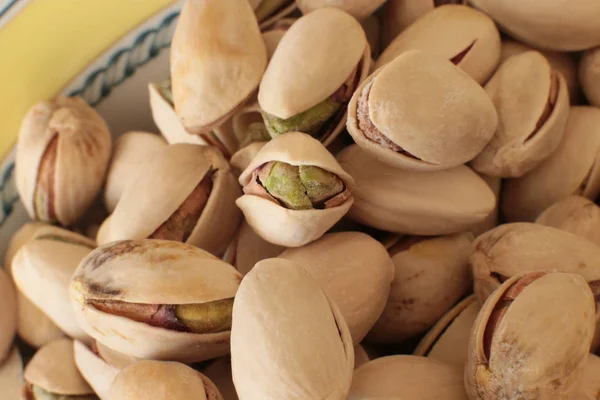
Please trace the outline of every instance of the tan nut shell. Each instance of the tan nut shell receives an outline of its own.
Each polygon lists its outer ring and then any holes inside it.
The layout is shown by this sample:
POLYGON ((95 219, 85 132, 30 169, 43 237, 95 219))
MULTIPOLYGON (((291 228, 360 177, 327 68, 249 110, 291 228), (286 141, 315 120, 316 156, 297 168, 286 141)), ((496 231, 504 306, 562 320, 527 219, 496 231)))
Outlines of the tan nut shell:
POLYGON ((507 221, 532 221, 549 206, 573 194, 578 194, 590 199, 595 199, 600 191, 600 167, 598 157, 600 150, 600 109, 592 107, 578 107, 571 107, 563 139, 555 152, 531 172, 521 178, 506 181, 503 187, 502 211, 507 221))
POLYGON ((377 343, 398 343, 428 329, 446 313, 471 287, 471 278, 468 267, 468 258, 470 254, 473 235, 469 232, 434 238, 426 238, 405 248, 406 244, 400 242, 398 252, 391 248, 392 260, 395 267, 395 275, 390 294, 383 312, 368 336, 368 340, 377 343))
POLYGON ((252 269, 257 262, 269 258, 278 257, 285 248, 271 243, 263 239, 254 232, 247 222, 243 221, 240 225, 234 242, 233 255, 233 264, 239 272, 245 275, 252 269))
POLYGON ((110 348, 99 342, 95 341, 95 346, 97 351, 99 355, 104 361, 110 365, 115 367, 120 370, 136 362, 141 360, 141 358, 136 357, 126 354, 120 353, 110 348))
POLYGON ((18 349, 15 345, 9 355, 0 365, 0 398, 10 400, 20 399, 21 397, 23 386, 23 363, 18 349))
POLYGON ((481 85, 487 81, 498 65, 500 54, 500 35, 492 20, 483 13, 464 5, 445 5, 434 9, 424 15, 417 21, 395 38, 378 59, 375 67, 379 68, 392 60, 402 53, 409 50, 420 50, 443 57, 449 60, 468 49, 467 53, 457 65, 481 85))
POLYGON ((466 395, 464 390, 462 372, 459 368, 426 358, 408 355, 397 355, 378 358, 369 362, 355 371, 348 400, 361 400, 367 398, 374 398, 395 396, 401 399, 422 400, 440 399, 449 400, 466 400, 466 395))
POLYGON ((593 49, 586 51, 581 58, 579 66, 579 81, 582 87, 586 97, 590 104, 599 108, 600 106, 600 47, 598 47, 593 49))
MULTIPOLYGON (((287 5, 284 4, 280 10, 268 18, 262 21, 259 21, 260 25, 259 26, 263 33, 268 30, 286 24, 288 20, 291 20, 295 18, 285 18, 292 14, 296 15, 297 6, 294 0, 280 0, 280 2, 285 3, 290 3, 287 5)), ((250 0, 251 5, 255 11, 259 4, 260 5, 261 1, 250 0)), ((265 39, 267 46, 267 50, 269 53, 269 44, 265 39)))
POLYGON ((280 398, 302 400, 322 399, 327 400, 345 400, 349 389, 354 365, 353 345, 349 330, 340 311, 321 289, 316 281, 302 268, 291 261, 275 258, 259 262, 242 282, 234 302, 231 338, 231 355, 233 379, 240 400, 269 399, 280 398), (248 338, 254 338, 250 347, 248 338))
POLYGON ((593 354, 589 354, 585 365, 583 369, 583 372, 578 385, 578 395, 577 400, 596 400, 600 391, 600 381, 598 378, 600 375, 600 357, 593 354))
POLYGON ((490 345, 489 359, 484 349, 484 335, 492 312, 507 290, 523 276, 515 276, 504 283, 484 304, 475 322, 469 344, 469 354, 465 372, 465 385, 471 399, 570 399, 577 387, 577 380, 586 360, 595 327, 595 305, 594 296, 583 278, 577 274, 549 273, 533 281, 513 300, 495 329, 490 345))
POLYGON ((242 148, 232 155, 230 162, 231 166, 236 170, 236 173, 244 171, 248 166, 261 149, 266 145, 267 141, 262 141, 260 142, 254 142, 242 148))
POLYGON ((284 250, 279 257, 296 263, 304 268, 320 285, 327 295, 339 308, 349 328, 354 344, 360 343, 375 323, 383 311, 386 304, 394 276, 394 266, 385 248, 377 241, 364 233, 354 232, 327 233, 319 239, 302 247, 284 250))
POLYGON ((495 207, 495 196, 486 183, 475 173, 466 166, 458 166, 447 170, 423 172, 403 171, 380 162, 370 156, 356 145, 351 145, 338 154, 338 160, 343 168, 356 180, 356 186, 353 191, 354 204, 349 213, 349 217, 365 225, 392 232, 420 235, 439 235, 460 232, 485 219, 495 207))
POLYGON ((119 371, 117 368, 109 364, 95 354, 84 344, 78 341, 74 341, 74 357, 75 363, 79 372, 86 381, 101 400, 109 400, 109 391, 112 384, 119 371))
POLYGON ((64 226, 72 225, 90 206, 101 188, 110 157, 111 145, 111 138, 107 125, 99 114, 80 98, 71 98, 59 97, 53 100, 39 103, 32 107, 21 124, 16 151, 16 184, 21 199, 31 218, 35 218, 34 199, 40 162, 47 147, 54 137, 58 135, 56 164, 54 168, 54 210, 59 223, 64 226))
POLYGON ((520 177, 531 171, 556 150, 562 138, 567 121, 569 110, 568 92, 565 79, 561 74, 557 72, 558 82, 556 102, 551 112, 541 126, 537 128, 540 119, 545 111, 551 91, 553 72, 551 65, 541 53, 531 51, 510 57, 499 68, 484 88, 496 107, 498 118, 497 130, 485 148, 470 164, 477 171, 491 176, 508 177, 520 177))
POLYGON ((82 261, 72 277, 70 288, 71 300, 80 324, 97 341, 121 353, 143 358, 173 360, 185 362, 197 362, 227 354, 229 347, 229 331, 211 334, 198 334, 158 328, 123 317, 101 312, 86 302, 93 300, 114 300, 147 304, 181 304, 202 303, 231 298, 235 295, 241 276, 233 267, 199 248, 178 242, 155 240, 138 240, 112 243, 98 248, 82 261))
POLYGON ((0 266, 0 365, 9 353, 15 336, 17 325, 17 307, 16 292, 9 275, 0 266))
POLYGON ((257 87, 267 64, 266 48, 252 9, 246 0, 220 0, 207 3, 200 0, 187 0, 183 7, 173 37, 171 48, 171 72, 174 107, 183 124, 190 133, 207 132, 220 125, 229 117, 234 110, 244 102, 257 87))
POLYGON ((347 128, 357 144, 382 162, 398 168, 423 171, 446 169, 465 163, 476 157, 494 135, 498 121, 494 105, 485 91, 462 70, 441 57, 416 50, 403 53, 383 66, 363 82, 355 92, 348 106, 347 128), (366 137, 359 124, 359 100, 366 97, 369 109, 368 117, 376 128, 387 138, 413 156, 409 156, 382 146, 366 137))
POLYGON ((315 11, 315 10, 327 7, 336 7, 350 14, 359 20, 363 20, 370 15, 387 0, 347 0, 343 1, 335 0, 296 0, 299 9, 305 14, 315 11))
POLYGON ((167 147, 141 167, 133 183, 126 188, 115 210, 105 226, 101 228, 102 233, 98 237, 100 245, 116 240, 137 239, 147 238, 176 211, 197 185, 211 169, 217 170, 213 173, 213 187, 208 201, 195 227, 186 242, 215 254, 222 254, 239 223, 240 213, 235 206, 234 201, 242 192, 231 172, 228 164, 219 151, 212 147, 189 144, 176 144, 167 147))
POLYGON ((236 392, 232 377, 231 360, 229 356, 227 356, 216 360, 208 366, 202 370, 202 373, 212 381, 219 390, 222 395, 224 400, 238 400, 238 396, 236 392))
POLYGON ((492 212, 482 221, 474 225, 469 229, 474 235, 476 237, 485 232, 497 226, 499 222, 499 207, 502 183, 502 179, 497 177, 492 177, 482 174, 478 174, 488 185, 494 194, 496 199, 496 204, 492 212))
POLYGON ((598 22, 600 18, 600 3, 586 0, 571 0, 566 8, 561 0, 549 0, 541 2, 537 0, 509 0, 505 1, 489 0, 470 0, 471 4, 491 16, 502 29, 513 37, 531 45, 544 49, 563 51, 570 51, 583 50, 600 44, 600 26, 598 22))
MULTIPOLYGON (((298 210, 287 209, 272 201, 253 195, 244 195, 236 200, 236 204, 243 212, 247 222, 258 235, 271 243, 287 247, 299 247, 319 238, 348 212, 353 202, 352 196, 342 204, 328 209, 298 210)), ((262 148, 239 178, 239 183, 243 186, 249 183, 253 172, 256 168, 267 162, 276 161, 284 162, 293 165, 307 165, 319 167, 336 175, 344 182, 346 188, 352 193, 354 186, 354 180, 339 164, 319 141, 306 134, 298 132, 289 132, 270 141, 262 148)))
POLYGON ((355 370, 359 368, 363 365, 370 361, 370 358, 367 352, 364 347, 360 344, 359 344, 354 347, 355 360, 354 365, 354 370, 355 370))

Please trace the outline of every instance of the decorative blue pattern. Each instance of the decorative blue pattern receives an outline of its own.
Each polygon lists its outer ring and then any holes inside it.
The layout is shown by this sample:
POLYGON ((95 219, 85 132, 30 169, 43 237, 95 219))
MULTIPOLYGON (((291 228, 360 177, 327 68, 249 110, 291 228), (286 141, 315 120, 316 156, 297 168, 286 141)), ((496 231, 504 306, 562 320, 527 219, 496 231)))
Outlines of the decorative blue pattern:
POLYGON ((19 1, 17 0, 9 0, 7 4, 0 8, 0 18, 1 18, 19 1))

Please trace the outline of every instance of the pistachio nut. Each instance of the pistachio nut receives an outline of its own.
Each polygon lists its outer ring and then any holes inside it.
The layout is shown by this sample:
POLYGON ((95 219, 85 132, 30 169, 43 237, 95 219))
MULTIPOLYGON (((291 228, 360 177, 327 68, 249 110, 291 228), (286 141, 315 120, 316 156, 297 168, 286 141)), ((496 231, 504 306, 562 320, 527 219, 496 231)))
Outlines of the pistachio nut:
POLYGON ((552 0, 541 2, 537 0, 509 0, 500 2, 493 0, 470 0, 471 5, 490 15, 503 31, 516 38, 530 45, 544 49, 560 51, 574 51, 587 49, 600 44, 600 26, 597 22, 600 17, 600 4, 586 0, 574 0, 569 2, 569 7, 563 7, 561 0, 552 0))
POLYGON ((250 4, 245 0, 221 0, 208 3, 198 0, 186 0, 182 10, 173 37, 171 48, 171 63, 172 97, 175 110, 187 131, 196 134, 209 132, 224 123, 244 102, 257 87, 267 64, 266 48, 250 4))
POLYGON ((104 360, 91 349, 84 344, 78 341, 74 341, 74 357, 75 363, 79 372, 86 381, 101 400, 109 400, 109 391, 112 384, 119 371, 119 369, 111 365, 104 360))
POLYGON ((232 256, 230 262, 241 274, 246 275, 252 269, 257 262, 269 258, 278 257, 285 248, 281 246, 273 244, 263 239, 255 233, 248 223, 244 221, 240 225, 235 239, 232 243, 233 247, 231 250, 232 256))
POLYGON ((485 89, 496 108, 498 117, 497 130, 483 150, 471 163, 475 170, 488 175, 502 177, 520 177, 531 171, 556 150, 562 138, 567 121, 569 110, 568 92, 565 79, 559 72, 555 71, 543 55, 535 50, 509 57, 499 68, 486 85, 485 89))
POLYGON ((600 107, 600 84, 598 83, 600 79, 600 46, 585 52, 582 55, 579 66, 579 81, 587 99, 592 106, 600 107))
POLYGON ((96 355, 110 365, 120 370, 136 362, 141 360, 141 358, 126 354, 121 353, 114 350, 95 340, 92 340, 90 347, 96 355))
POLYGON ((9 353, 15 336, 17 324, 17 305, 15 288, 8 274, 0 266, 0 365, 9 353))
POLYGON ((320 142, 305 133, 291 132, 274 138, 262 148, 239 178, 245 194, 236 200, 236 204, 243 212, 247 222, 260 237, 274 244, 287 247, 299 247, 319 238, 347 213, 353 202, 352 191, 355 183, 350 175, 343 170, 335 159, 320 142))
POLYGON ((16 185, 22 202, 31 218, 49 222, 57 222, 64 226, 74 224, 91 204, 101 189, 110 156, 111 146, 111 138, 107 125, 97 112, 91 108, 80 98, 57 97, 53 100, 39 103, 31 108, 22 123, 16 148, 16 185))
POLYGON ((271 138, 263 121, 260 106, 256 102, 240 109, 232 118, 232 128, 238 142, 241 150, 253 143, 258 142, 265 142, 271 139, 271 138))
POLYGON ((403 53, 379 69, 362 83, 353 95, 348 107, 347 128, 357 144, 380 161, 398 168, 425 171, 446 169, 465 163, 477 156, 494 135, 498 122, 498 118, 494 105, 484 90, 462 70, 441 57, 412 49, 403 53))
POLYGON ((212 147, 189 144, 175 144, 166 147, 140 167, 141 172, 125 190, 116 208, 98 237, 98 243, 103 244, 118 240, 147 238, 179 241, 195 245, 217 255, 222 254, 235 231, 239 222, 240 214, 234 202, 241 192, 228 164, 219 151, 212 147))
POLYGON ((595 317, 596 307, 594 296, 585 280, 577 274, 557 273, 538 271, 516 276, 504 282, 500 288, 491 295, 482 307, 474 324, 469 345, 468 361, 465 370, 465 385, 470 399, 571 399, 577 389, 579 376, 585 364, 596 325, 595 317))
POLYGON ((573 195, 565 198, 549 207, 536 219, 536 223, 561 229, 579 236, 583 237, 600 246, 600 208, 592 201, 580 196, 573 195))
POLYGON ((583 372, 578 385, 578 394, 576 398, 578 400, 597 400, 600 392, 600 381, 597 376, 600 376, 600 357, 590 353, 583 368, 583 372))
POLYGON ((231 358, 227 356, 213 361, 210 365, 203 369, 202 368, 202 373, 212 381, 218 389, 224 400, 238 400, 238 396, 236 392, 232 377, 231 358))
POLYGON ((360 344, 359 344, 354 347, 355 360, 354 361, 354 370, 358 369, 359 368, 363 365, 370 361, 370 358, 367 352, 364 347, 360 344))
POLYGON ((187 244, 171 241, 146 239, 114 242, 100 247, 91 253, 82 261, 71 279, 70 292, 74 310, 82 327, 97 341, 118 352, 137 357, 192 362, 197 362, 221 356, 228 353, 233 298, 242 276, 230 265, 220 260, 203 250, 187 244))
POLYGON ((556 151, 533 170, 521 178, 508 180, 504 182, 501 209, 507 221, 533 221, 540 213, 553 204, 573 194, 582 196, 594 200, 600 192, 600 168, 598 155, 600 151, 600 109, 593 107, 585 107, 578 106, 570 108, 569 115, 563 138, 556 151))
POLYGON ((318 240, 298 248, 287 249, 283 251, 279 257, 296 263, 304 268, 316 280, 327 295, 339 308, 349 328, 354 344, 360 343, 384 311, 394 276, 394 265, 385 248, 378 241, 363 233, 357 232, 338 232, 326 234, 318 240), (352 292, 352 296, 347 295, 352 292))
POLYGON ((384 51, 377 61, 374 67, 378 69, 408 50, 419 50, 446 58, 456 65, 461 68, 477 82, 483 84, 488 80, 498 65, 500 56, 500 35, 493 21, 487 15, 465 5, 450 4, 435 8, 428 12, 396 37, 384 51))
POLYGON ((462 371, 458 368, 428 358, 409 355, 394 355, 375 359, 365 364, 354 372, 351 389, 347 400, 361 400, 371 398, 394 398, 417 400, 443 399, 448 400, 465 400, 466 396, 463 381, 462 371))
POLYGON ((478 174, 488 185, 494 194, 496 199, 496 203, 494 208, 486 218, 482 221, 470 227, 469 231, 471 231, 474 235, 476 237, 485 232, 497 226, 500 220, 499 211, 500 196, 501 194, 502 179, 498 177, 492 177, 482 174, 478 174))
POLYGON ((365 19, 361 21, 361 25, 366 35, 367 41, 369 45, 371 52, 371 57, 377 57, 381 53, 382 49, 382 31, 381 22, 379 17, 375 15, 371 15, 365 19))
POLYGON ((98 398, 76 368, 73 341, 65 338, 48 343, 37 351, 26 367, 24 373, 25 384, 23 389, 24 399, 31 400, 97 400, 98 398))
POLYGON ((254 10, 257 19, 260 24, 261 30, 272 26, 297 10, 297 6, 293 0, 249 0, 250 4, 254 10))
POLYGON ((0 398, 9 400, 22 398, 21 397, 23 386, 23 363, 18 348, 14 346, 7 358, 2 362, 0 364, 0 398))
POLYGON ((354 360, 352 338, 342 315, 333 301, 329 299, 309 273, 292 261, 274 258, 261 261, 244 277, 234 301, 231 337, 231 358, 233 380, 240 400, 259 399, 288 399, 307 400, 320 399, 339 400, 346 399, 351 382, 354 360))
POLYGON ((112 157, 109 166, 104 191, 104 203, 109 213, 114 210, 126 187, 132 182, 139 170, 139 166, 156 154, 166 146, 166 142, 159 136, 145 132, 133 131, 124 133, 115 142, 112 157))
POLYGON ((386 0, 348 0, 344 1, 330 0, 296 0, 299 9, 305 14, 309 13, 318 9, 329 7, 336 7, 350 14, 359 20, 363 20, 376 11, 386 0))
POLYGON ((349 217, 365 225, 386 231, 417 235, 441 235, 465 231, 486 218, 495 207, 495 196, 489 187, 479 176, 466 166, 458 166, 447 170, 423 172, 408 171, 392 167, 379 161, 368 154, 357 145, 351 145, 338 154, 337 159, 341 166, 355 179, 356 185, 353 190, 354 203, 348 214, 349 217))
POLYGON ((237 175, 238 175, 246 169, 259 151, 266 145, 267 141, 260 141, 258 142, 254 142, 242 148, 232 155, 230 160, 230 164, 233 168, 237 175))
POLYGON ((422 339, 415 350, 413 355, 423 356, 462 368, 467 363, 468 345, 471 331, 480 309, 480 305, 475 296, 471 295, 460 302, 441 318, 422 339))
POLYGON ((370 52, 364 31, 359 23, 345 12, 332 8, 324 8, 308 14, 297 20, 287 31, 277 47, 261 81, 258 94, 258 101, 263 112, 263 118, 270 136, 276 137, 288 132, 298 131, 307 133, 319 139, 327 146, 337 137, 344 127, 346 106, 357 86, 369 74, 370 52))
POLYGON ((468 266, 468 258, 470 254, 473 235, 469 232, 454 235, 430 238, 416 237, 405 237, 389 250, 395 269, 395 273, 386 307, 366 339, 378 343, 395 343, 400 342, 428 329, 446 313, 471 287, 471 278, 468 266))

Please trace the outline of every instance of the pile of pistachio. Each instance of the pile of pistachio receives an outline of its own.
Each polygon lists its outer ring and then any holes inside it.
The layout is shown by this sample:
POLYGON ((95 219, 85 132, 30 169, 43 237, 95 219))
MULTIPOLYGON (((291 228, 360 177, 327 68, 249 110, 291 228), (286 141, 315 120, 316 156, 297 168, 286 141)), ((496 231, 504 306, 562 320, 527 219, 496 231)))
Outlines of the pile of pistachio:
POLYGON ((0 274, 0 398, 34 400, 429 400, 494 399, 591 400, 600 398, 600 309, 600 208, 595 204, 600 186, 600 2, 588 0, 474 0, 470 3, 445 0, 186 0, 171 43, 171 79, 149 85, 149 102, 160 134, 126 131, 113 142, 104 119, 81 99, 60 97, 34 105, 23 121, 16 150, 16 180, 21 199, 32 220, 13 234, 0 274))

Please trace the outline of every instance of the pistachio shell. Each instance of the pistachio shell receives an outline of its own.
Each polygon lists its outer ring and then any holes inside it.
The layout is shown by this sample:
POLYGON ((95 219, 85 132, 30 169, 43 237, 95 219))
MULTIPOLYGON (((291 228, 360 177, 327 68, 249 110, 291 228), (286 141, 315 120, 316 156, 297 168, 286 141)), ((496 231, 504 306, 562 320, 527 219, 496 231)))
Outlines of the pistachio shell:
MULTIPOLYGON (((272 0, 271 3, 276 1, 281 4, 278 8, 274 14, 268 15, 264 18, 259 18, 260 28, 263 32, 264 31, 278 25, 283 21, 284 23, 289 15, 294 13, 297 9, 296 3, 292 0, 272 0)), ((267 2, 270 0, 262 0, 262 2, 267 2)), ((255 12, 257 7, 253 7, 255 12)), ((261 3, 260 0, 257 5, 261 3)))
POLYGON ((240 172, 245 170, 254 158, 262 148, 266 145, 266 141, 252 143, 247 146, 242 148, 235 153, 231 158, 230 163, 235 170, 240 172))
POLYGON ((239 272, 245 275, 253 268, 256 263, 262 260, 279 256, 286 247, 278 246, 266 241, 256 234, 244 220, 238 229, 235 245, 233 264, 239 272))
POLYGON ((78 341, 74 341, 74 357, 75 363, 79 372, 85 380, 91 387, 101 400, 109 400, 109 391, 112 384, 119 371, 120 370, 111 365, 95 354, 84 344, 78 341))
POLYGON ((597 165, 600 146, 600 109, 592 107, 578 107, 571 107, 569 116, 562 141, 556 151, 531 172, 520 178, 506 181, 503 190, 502 212, 508 221, 532 221, 544 210, 551 205, 573 194, 580 195, 590 199, 595 199, 600 191, 600 170, 597 165))
POLYGON ((257 102, 253 102, 253 103, 243 107, 232 117, 231 121, 232 129, 240 148, 238 152, 242 150, 249 145, 259 141, 267 141, 271 138, 263 121, 260 107, 257 102), (264 131, 256 129, 258 127, 264 129, 264 131))
POLYGON ((381 22, 379 17, 375 15, 371 15, 365 19, 361 21, 361 25, 366 35, 367 41, 369 44, 372 56, 375 57, 379 55, 382 49, 382 29, 381 22))
POLYGON ((585 94, 586 98, 592 106, 600 107, 600 84, 598 83, 600 80, 600 46, 585 52, 580 60, 579 69, 579 80, 585 94))
POLYGON ((600 357, 593 354, 589 354, 585 365, 583 368, 583 372, 578 385, 578 395, 577 400, 596 400, 600 391, 600 381, 597 379, 600 374, 600 357))
POLYGON ((258 85, 267 64, 267 56, 266 49, 251 7, 246 0, 222 0, 208 3, 198 0, 188 0, 182 9, 173 38, 171 49, 171 70, 173 97, 176 112, 186 129, 192 133, 207 132, 220 125, 248 98, 258 85))
POLYGON ((99 342, 94 341, 95 350, 100 358, 110 365, 120 370, 136 362, 141 360, 140 358, 118 352, 110 348, 99 342))
POLYGON ((474 235, 476 237, 485 232, 497 226, 499 222, 499 207, 502 183, 502 179, 497 177, 492 177, 482 174, 478 174, 488 185, 494 194, 496 199, 496 204, 492 212, 482 221, 474 225, 469 229, 474 235))
POLYGON ((379 68, 391 61, 403 52, 410 50, 420 50, 443 57, 455 63, 480 84, 485 83, 497 67, 500 55, 500 36, 496 27, 491 19, 484 14, 465 5, 446 5, 434 9, 428 12, 394 39, 378 59, 375 67, 379 68))
POLYGON ((389 295, 394 273, 394 266, 385 248, 376 240, 365 234, 357 232, 327 233, 319 239, 302 247, 284 250, 279 257, 296 263, 304 268, 320 285, 327 295, 339 308, 349 328, 354 344, 359 344, 375 323, 383 311, 389 295))
POLYGON ((316 281, 302 268, 291 261, 280 259, 268 259, 258 263, 243 280, 234 302, 231 342, 231 354, 233 379, 240 400, 273 398, 316 399, 341 400, 346 398, 350 384, 354 362, 353 344, 348 328, 338 308, 319 287, 316 281), (248 338, 252 338, 252 345, 248 346, 248 338))
POLYGON ((19 399, 21 395, 23 386, 23 365, 20 354, 16 345, 11 351, 9 355, 0 365, 0 398, 9 400, 14 399, 19 399))
POLYGON ((9 275, 0 267, 0 364, 9 354, 16 331, 17 323, 17 306, 15 289, 9 275))
POLYGON ((338 162, 356 180, 356 186, 353 190, 354 204, 349 213, 349 217, 363 224, 386 231, 419 235, 438 235, 454 233, 463 231, 486 218, 494 208, 495 204, 494 194, 483 180, 466 166, 458 166, 451 169, 439 171, 419 172, 401 170, 382 163, 371 157, 356 145, 351 145, 338 154, 338 162))
POLYGON ((354 365, 354 370, 358 369, 359 368, 363 365, 370 361, 370 358, 364 347, 360 344, 359 344, 354 347, 355 360, 354 365))
POLYGON ((341 2, 337 0, 296 0, 299 9, 305 14, 306 14, 325 7, 336 7, 350 14, 359 20, 363 20, 370 15, 387 0, 347 0, 341 2))
POLYGON ((404 52, 393 60, 384 65, 362 83, 354 94, 348 107, 348 130, 358 145, 382 162, 398 168, 414 170, 436 170, 445 169, 462 164, 474 158, 486 145, 494 134, 498 121, 495 108, 485 91, 463 71, 441 57, 416 50, 404 52))
POLYGON ((233 381, 231 365, 231 360, 229 356, 227 356, 216 360, 207 367, 202 370, 202 373, 206 375, 215 385, 219 390, 222 395, 224 400, 238 400, 238 398, 233 381))

